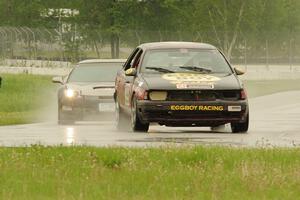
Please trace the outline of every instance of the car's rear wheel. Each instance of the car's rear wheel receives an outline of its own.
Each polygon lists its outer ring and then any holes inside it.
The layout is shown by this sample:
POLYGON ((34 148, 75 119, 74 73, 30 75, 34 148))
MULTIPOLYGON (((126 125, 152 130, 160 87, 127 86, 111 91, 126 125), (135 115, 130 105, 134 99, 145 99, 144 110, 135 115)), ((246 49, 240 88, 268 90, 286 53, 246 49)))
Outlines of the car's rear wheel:
POLYGON ((238 123, 231 123, 232 134, 233 133, 247 133, 249 126, 249 112, 246 117, 246 120, 244 122, 238 123))
POLYGON ((115 123, 116 121, 115 125, 117 129, 117 130, 122 131, 128 131, 129 129, 129 121, 127 120, 125 115, 120 107, 117 99, 116 98, 115 107, 115 123))
POLYGON ((58 104, 58 124, 63 125, 71 125, 75 123, 75 120, 73 119, 68 118, 65 113, 64 113, 62 109, 62 105, 60 104, 58 104))
POLYGON ((142 123, 138 116, 137 111, 137 105, 136 100, 134 97, 131 104, 131 127, 132 131, 137 132, 147 132, 149 129, 149 123, 142 123))

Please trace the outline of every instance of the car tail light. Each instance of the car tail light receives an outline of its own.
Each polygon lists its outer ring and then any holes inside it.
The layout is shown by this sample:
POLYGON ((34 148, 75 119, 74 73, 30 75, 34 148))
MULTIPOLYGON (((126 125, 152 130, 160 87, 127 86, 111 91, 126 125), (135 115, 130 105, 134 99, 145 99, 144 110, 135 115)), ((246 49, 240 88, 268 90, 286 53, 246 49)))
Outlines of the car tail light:
POLYGON ((136 98, 139 100, 147 100, 148 98, 148 93, 145 89, 141 88, 138 88, 136 91, 136 98))
POLYGON ((242 89, 240 93, 240 96, 242 100, 248 99, 247 98, 247 94, 245 90, 246 89, 242 89))

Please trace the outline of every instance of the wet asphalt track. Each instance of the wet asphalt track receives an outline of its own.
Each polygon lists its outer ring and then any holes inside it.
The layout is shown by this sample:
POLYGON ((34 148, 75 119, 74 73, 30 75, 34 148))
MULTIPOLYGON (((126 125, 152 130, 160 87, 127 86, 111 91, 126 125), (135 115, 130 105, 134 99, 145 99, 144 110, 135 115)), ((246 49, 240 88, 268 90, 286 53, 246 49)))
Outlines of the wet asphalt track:
POLYGON ((254 147, 257 146, 278 146, 285 147, 300 146, 300 91, 294 91, 281 93, 250 99, 250 129, 248 134, 234 134, 230 133, 230 128, 227 126, 223 129, 211 131, 207 128, 173 128, 151 125, 149 133, 142 133, 120 132, 116 131, 112 122, 89 123, 85 122, 70 126, 63 126, 57 125, 55 121, 51 122, 27 125, 9 126, 0 127, 0 146, 25 146, 33 144, 54 145, 80 145, 103 146, 156 146, 168 144, 174 145, 187 144, 211 144, 254 147))

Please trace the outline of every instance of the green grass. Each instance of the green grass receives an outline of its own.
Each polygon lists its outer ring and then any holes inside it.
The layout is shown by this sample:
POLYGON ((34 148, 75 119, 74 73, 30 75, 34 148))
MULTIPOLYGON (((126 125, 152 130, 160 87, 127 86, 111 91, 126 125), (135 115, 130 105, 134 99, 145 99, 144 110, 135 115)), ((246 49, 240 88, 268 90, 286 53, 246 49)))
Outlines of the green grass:
POLYGON ((49 98, 53 98, 53 95, 55 92, 54 86, 51 82, 51 77, 47 76, 25 75, 18 75, 2 74, 2 88, 0 88, 0 125, 17 124, 30 123, 34 121, 38 121, 38 113, 47 106, 49 98))
POLYGON ((0 148, 0 198, 5 199, 242 199, 298 199, 300 195, 300 149, 241 149, 220 147, 145 148, 141 149, 129 148, 56 147, 48 147, 34 146, 29 148, 0 148))

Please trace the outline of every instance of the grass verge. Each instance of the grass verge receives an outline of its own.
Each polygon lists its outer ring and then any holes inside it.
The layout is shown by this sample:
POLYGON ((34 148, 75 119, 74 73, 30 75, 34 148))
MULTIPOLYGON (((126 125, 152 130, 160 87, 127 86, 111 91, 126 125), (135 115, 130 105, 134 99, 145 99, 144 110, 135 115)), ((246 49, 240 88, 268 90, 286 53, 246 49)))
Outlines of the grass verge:
POLYGON ((300 194, 300 174, 299 170, 300 164, 300 149, 241 149, 222 147, 146 148, 141 149, 129 148, 103 148, 81 147, 50 147, 34 146, 29 148, 0 148, 0 198, 5 199, 242 199, 298 199, 300 194))
POLYGON ((24 74, 17 75, 7 74, 2 74, 2 88, 0 88, 0 125, 19 124, 29 123, 40 120, 38 115, 40 111, 47 107, 49 98, 53 100, 53 96, 55 93, 55 86, 51 82, 51 77, 47 76, 28 75, 24 74))

